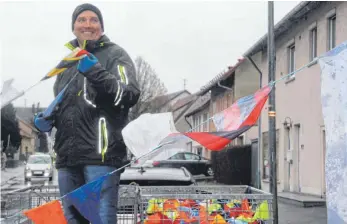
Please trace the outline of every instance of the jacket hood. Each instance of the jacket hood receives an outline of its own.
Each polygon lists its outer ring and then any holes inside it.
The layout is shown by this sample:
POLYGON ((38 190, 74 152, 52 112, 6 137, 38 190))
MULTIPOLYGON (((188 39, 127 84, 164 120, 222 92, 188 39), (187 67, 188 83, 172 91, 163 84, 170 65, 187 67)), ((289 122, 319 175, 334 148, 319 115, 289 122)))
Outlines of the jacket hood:
MULTIPOLYGON (((102 35, 99 40, 95 41, 91 40, 85 42, 85 46, 82 48, 90 52, 92 52, 99 48, 101 48, 110 45, 114 45, 106 35, 102 35)), ((77 39, 78 38, 74 39, 65 44, 65 45, 68 49, 73 50, 77 47, 79 46, 79 44, 77 39)))

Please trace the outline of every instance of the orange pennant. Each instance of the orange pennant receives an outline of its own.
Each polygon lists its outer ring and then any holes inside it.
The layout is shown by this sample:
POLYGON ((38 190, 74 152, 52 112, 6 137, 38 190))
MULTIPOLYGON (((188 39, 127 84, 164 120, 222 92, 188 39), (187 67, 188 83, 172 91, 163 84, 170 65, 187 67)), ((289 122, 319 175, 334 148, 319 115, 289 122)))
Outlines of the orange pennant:
POLYGON ((27 216, 30 219, 36 224, 67 224, 67 222, 63 213, 60 202, 58 200, 54 200, 43 205, 29 210, 24 211, 23 214, 27 216))

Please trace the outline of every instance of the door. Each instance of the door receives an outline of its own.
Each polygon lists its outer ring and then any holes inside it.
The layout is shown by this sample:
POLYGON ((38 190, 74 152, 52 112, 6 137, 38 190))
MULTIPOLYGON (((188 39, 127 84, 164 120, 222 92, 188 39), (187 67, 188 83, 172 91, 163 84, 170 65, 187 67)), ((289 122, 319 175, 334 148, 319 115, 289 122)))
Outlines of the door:
POLYGON ((292 158, 291 142, 290 135, 290 129, 289 127, 285 127, 285 131, 284 146, 285 144, 284 150, 285 154, 284 163, 284 191, 293 191, 293 187, 291 183, 291 166, 293 161, 292 158))
POLYGON ((255 139, 251 141, 251 176, 251 180, 252 186, 259 188, 260 178, 260 172, 258 160, 258 139, 255 139))
POLYGON ((300 124, 296 124, 295 126, 294 124, 294 132, 295 142, 294 148, 295 146, 295 151, 296 157, 294 163, 295 161, 296 175, 296 184, 295 191, 300 192, 301 192, 301 188, 300 167, 300 152, 301 148, 300 139, 300 124))
POLYGON ((168 159, 169 160, 160 161, 161 166, 167 167, 178 168, 185 167, 185 158, 183 153, 178 153, 176 154, 168 159))
POLYGON ((197 175, 201 173, 199 173, 199 169, 200 157, 198 155, 191 153, 186 153, 184 154, 185 158, 185 161, 187 168, 193 175, 197 175))

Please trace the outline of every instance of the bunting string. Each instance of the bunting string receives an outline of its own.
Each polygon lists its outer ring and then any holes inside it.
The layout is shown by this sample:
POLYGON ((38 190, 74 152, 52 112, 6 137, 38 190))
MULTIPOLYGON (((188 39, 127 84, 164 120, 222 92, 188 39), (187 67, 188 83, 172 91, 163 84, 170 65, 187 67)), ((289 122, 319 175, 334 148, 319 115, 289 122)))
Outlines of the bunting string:
MULTIPOLYGON (((111 172, 104 175, 105 176, 111 175, 133 164, 133 162, 142 158, 150 155, 156 151, 158 149, 166 145, 173 143, 174 142, 170 141, 162 144, 156 147, 149 152, 139 157, 134 159, 135 160, 111 172)), ((301 71, 306 68, 317 62, 320 57, 316 57, 315 59, 298 69, 284 76, 283 76, 275 81, 268 83, 270 84, 267 85, 272 86, 276 84, 281 81, 282 81, 296 73, 301 71)), ((198 129, 201 126, 211 121, 214 117, 215 116, 211 116, 201 123, 190 129, 186 132, 191 132, 198 129)), ((58 200, 60 200, 64 198, 68 194, 66 194, 57 199, 58 200)), ((70 81, 68 84, 70 83, 77 74, 75 74, 75 75, 70 81)), ((92 182, 98 181, 100 179, 97 179, 92 182)), ((227 108, 223 110, 222 111, 222 112, 226 110, 227 110, 227 108)), ((75 190, 75 191, 79 189, 79 188, 75 190)))
MULTIPOLYGON (((258 118, 263 106, 267 100, 268 94, 272 91, 272 87, 276 85, 279 82, 284 80, 310 66, 317 62, 320 59, 326 55, 318 57, 300 68, 274 81, 267 83, 269 84, 256 92, 260 95, 253 95, 242 97, 229 107, 205 120, 188 131, 185 135, 189 137, 193 140, 196 140, 191 137, 192 131, 212 120, 216 123, 215 119, 222 113, 229 110, 238 103, 240 104, 244 103, 246 108, 238 109, 240 110, 238 116, 242 116, 242 120, 241 124, 237 123, 240 122, 240 118, 236 123, 229 124, 232 130, 224 130, 223 134, 228 131, 233 132, 233 137, 229 137, 230 139, 248 130, 255 123, 258 118), (267 91, 260 92, 265 89, 267 91), (255 101, 254 98, 258 98, 255 101), (250 116, 251 120, 248 120, 250 116)), ((150 155, 163 146, 173 143, 173 141, 168 141, 158 146, 141 156, 140 156, 127 164, 117 169, 102 176, 97 179, 82 186, 73 191, 66 194, 56 200, 61 200, 67 197, 73 204, 81 207, 77 208, 82 210, 86 213, 87 210, 94 209, 96 204, 100 198, 101 185, 106 178, 111 175, 131 165, 136 161, 142 158, 150 155), (93 196, 89 192, 92 192, 95 198, 89 198, 93 196), (79 195, 78 193, 82 193, 84 195, 79 195), (94 202, 90 204, 89 202, 94 202)), ((96 217, 88 216, 90 217, 98 221, 101 217, 96 217)), ((219 147, 225 145, 225 142, 218 145, 219 147)), ((235 117, 230 116, 228 121, 235 117)), ((71 82, 77 74, 69 81, 71 82)), ((227 136, 221 136, 225 138, 227 136)))

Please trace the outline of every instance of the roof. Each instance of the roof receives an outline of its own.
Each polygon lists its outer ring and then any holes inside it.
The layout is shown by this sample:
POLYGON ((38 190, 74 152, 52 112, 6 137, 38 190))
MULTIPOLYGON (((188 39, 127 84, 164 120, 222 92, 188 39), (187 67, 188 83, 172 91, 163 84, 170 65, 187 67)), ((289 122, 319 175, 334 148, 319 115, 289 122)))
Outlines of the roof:
MULTIPOLYGON (((275 33, 275 38, 277 38, 291 28, 296 25, 302 18, 313 10, 318 8, 322 5, 327 3, 327 1, 305 1, 301 2, 275 25, 274 31, 275 33)), ((208 91, 219 82, 223 80, 232 74, 236 69, 246 58, 255 54, 267 47, 267 40, 268 36, 266 33, 262 38, 255 43, 252 47, 243 54, 244 59, 239 59, 237 64, 231 67, 229 67, 227 71, 218 75, 207 84, 201 88, 201 94, 205 94, 208 91)))
POLYGON ((181 99, 178 101, 173 105, 172 110, 174 118, 174 122, 177 122, 186 112, 192 105, 198 97, 196 94, 191 94, 193 95, 190 95, 181 99))
MULTIPOLYGON (((21 121, 22 123, 31 128, 34 132, 38 132, 38 130, 30 123, 26 121, 20 117, 16 115, 17 119, 21 121)), ((29 137, 31 136, 26 136, 29 137)))
MULTIPOLYGON (((33 111, 32 107, 15 107, 16 112, 16 116, 23 121, 31 125, 33 121, 35 114, 33 111)), ((39 108, 38 112, 39 111, 43 111, 47 108, 39 108)))
POLYGON ((153 99, 153 101, 157 101, 162 102, 165 104, 170 101, 174 99, 180 95, 185 92, 189 94, 190 94, 190 92, 186 90, 182 90, 180 91, 179 91, 163 95, 157 97, 153 99))
POLYGON ((229 76, 233 74, 233 73, 240 64, 242 64, 245 59, 246 58, 242 58, 237 60, 239 61, 233 66, 229 66, 227 71, 223 73, 221 73, 214 78, 210 81, 204 86, 200 89, 200 91, 199 95, 203 95, 219 82, 224 80, 229 77, 229 76))
POLYGON ((173 111, 177 110, 182 107, 186 105, 196 99, 196 94, 191 94, 193 95, 190 95, 178 100, 174 105, 173 103, 172 109, 173 111))
MULTIPOLYGON (((297 24, 299 21, 301 19, 310 12, 315 9, 321 6, 322 5, 328 3, 325 1, 305 1, 301 2, 275 25, 274 29, 275 35, 275 39, 288 30, 297 24)), ((267 40, 268 36, 267 33, 259 40, 248 50, 244 53, 243 57, 248 57, 253 55, 266 48, 267 46, 267 40)))
POLYGON ((211 94, 209 93, 206 94, 198 97, 193 105, 187 111, 185 117, 189 117, 199 112, 205 108, 205 107, 209 105, 211 97, 211 94))

